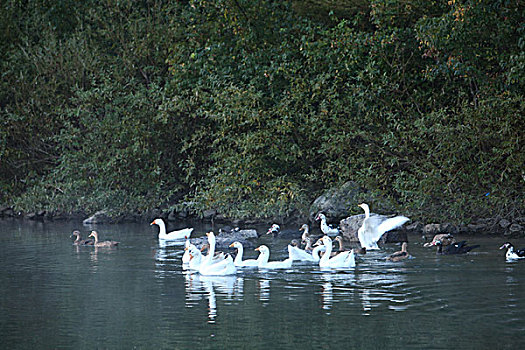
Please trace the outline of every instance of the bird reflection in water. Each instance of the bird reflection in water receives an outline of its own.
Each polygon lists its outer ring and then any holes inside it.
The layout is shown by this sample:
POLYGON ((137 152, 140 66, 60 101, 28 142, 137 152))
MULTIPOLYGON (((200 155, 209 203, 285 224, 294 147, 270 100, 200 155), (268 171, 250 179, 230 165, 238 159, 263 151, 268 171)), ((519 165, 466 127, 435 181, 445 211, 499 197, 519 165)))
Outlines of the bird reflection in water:
POLYGON ((264 303, 263 304, 265 306, 270 299, 270 280, 266 279, 260 279, 259 282, 259 300, 264 303))
POLYGON ((186 307, 193 307, 197 305, 199 301, 205 298, 208 302, 208 323, 215 323, 218 314, 217 307, 217 297, 224 297, 229 298, 242 299, 244 282, 242 277, 238 277, 233 275, 225 276, 203 276, 195 273, 185 272, 186 300, 186 307))
MULTIPOLYGON (((355 282, 354 274, 342 273, 324 273, 321 275, 322 281, 321 285, 322 289, 321 293, 322 303, 322 308, 327 311, 331 310, 332 306, 334 302, 334 287, 342 291, 351 292, 353 289, 353 285, 355 282), (344 286, 349 286, 349 288, 344 286)), ((341 295, 342 297, 351 295, 349 293, 342 293, 341 295)), ((331 314, 328 311, 327 314, 331 314)))
POLYGON ((333 296, 333 286, 331 282, 326 282, 322 284, 323 291, 322 292, 322 306, 324 310, 330 310, 332 306, 333 296))

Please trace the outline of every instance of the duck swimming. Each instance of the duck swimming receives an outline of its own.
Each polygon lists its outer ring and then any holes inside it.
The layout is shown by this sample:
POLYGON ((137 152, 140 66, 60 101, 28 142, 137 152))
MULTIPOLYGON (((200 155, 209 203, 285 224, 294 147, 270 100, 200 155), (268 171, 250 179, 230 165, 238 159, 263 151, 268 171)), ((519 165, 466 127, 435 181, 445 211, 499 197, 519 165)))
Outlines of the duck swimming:
POLYGON ((506 260, 513 261, 511 260, 525 259, 525 248, 517 250, 514 247, 512 243, 508 242, 504 243, 499 249, 507 249, 505 256, 506 256, 506 260))
POLYGON ((320 228, 324 235, 334 236, 339 234, 339 229, 330 225, 327 224, 327 220, 325 215, 323 213, 319 213, 315 219, 316 221, 320 220, 321 221, 320 228))
MULTIPOLYGON (((317 246, 310 252, 306 250, 299 249, 299 242, 296 240, 292 240, 292 242, 288 245, 287 250, 288 248, 289 259, 295 261, 299 261, 318 262, 320 259, 320 252, 326 249, 323 245, 317 246)), ((308 242, 311 239, 307 238, 308 242)))
POLYGON ((91 231, 90 235, 88 236, 94 238, 94 242, 93 246, 98 247, 114 247, 118 245, 120 243, 116 241, 99 241, 98 235, 97 231, 91 231))
POLYGON ((407 242, 403 242, 401 251, 398 251, 392 254, 388 257, 387 256, 386 260, 396 262, 403 260, 404 260, 410 257, 410 255, 407 251, 408 244, 407 242))
POLYGON ((437 241, 441 241, 442 246, 447 246, 456 242, 452 234, 448 233, 446 234, 438 234, 434 236, 432 241, 428 242, 423 245, 425 247, 430 247, 435 246, 437 241))
POLYGON ((81 236, 80 231, 76 230, 74 230, 71 235, 71 238, 76 237, 75 242, 74 240, 73 245, 92 245, 95 243, 94 240, 90 239, 82 239, 81 236))
POLYGON ((150 225, 154 225, 155 224, 159 226, 159 231, 158 238, 161 240, 180 240, 185 239, 190 237, 193 230, 193 228, 187 228, 179 230, 166 233, 166 226, 163 219, 159 218, 156 219, 152 221, 150 225))
POLYGON ((186 237, 184 252, 182 258, 182 264, 185 265, 189 264, 190 260, 190 247, 192 247, 192 246, 196 248, 190 241, 188 237, 186 237))
POLYGON ((225 258, 219 261, 214 260, 215 254, 216 239, 213 232, 206 233, 208 240, 209 244, 209 248, 208 253, 201 263, 198 270, 201 275, 211 275, 215 276, 224 275, 229 275, 236 274, 237 271, 232 258, 228 253, 225 258))
POLYGON ((255 259, 249 259, 243 260, 243 253, 244 249, 242 244, 240 242, 236 241, 229 245, 230 248, 236 248, 237 250, 237 254, 234 260, 234 265, 238 267, 257 267, 259 262, 255 259))
POLYGON ((473 249, 474 249, 480 246, 478 245, 468 246, 466 241, 462 241, 454 243, 448 246, 443 251, 443 247, 442 242, 438 240, 435 245, 438 247, 436 253, 442 255, 447 255, 464 254, 469 252, 473 249))
POLYGON ((332 246, 332 239, 328 236, 324 236, 322 239, 323 245, 327 248, 324 254, 321 258, 318 265, 322 268, 354 268, 356 265, 355 260, 355 256, 353 251, 348 251, 342 252, 331 258, 332 246))
POLYGON ((401 226, 411 219, 404 216, 397 216, 392 218, 388 218, 381 216, 370 216, 369 206, 364 203, 358 205, 365 211, 365 218, 361 226, 358 231, 358 238, 362 247, 368 250, 379 250, 377 243, 384 233, 388 232, 401 226))
POLYGON ((276 237, 289 239, 293 238, 297 238, 301 236, 301 232, 296 230, 292 230, 288 229, 282 230, 278 224, 273 224, 268 230, 265 234, 271 234, 274 238, 276 237))
POLYGON ((254 249, 260 252, 260 254, 257 260, 258 262, 258 267, 261 269, 284 269, 291 268, 293 260, 288 258, 283 261, 273 261, 269 262, 270 252, 269 248, 265 245, 262 245, 254 249))

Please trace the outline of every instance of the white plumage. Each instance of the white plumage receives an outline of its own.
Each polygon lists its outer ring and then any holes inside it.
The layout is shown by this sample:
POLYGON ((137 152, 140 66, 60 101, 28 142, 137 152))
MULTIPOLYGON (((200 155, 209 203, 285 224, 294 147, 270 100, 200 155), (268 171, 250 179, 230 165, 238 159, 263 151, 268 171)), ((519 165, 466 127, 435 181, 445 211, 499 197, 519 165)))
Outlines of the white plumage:
POLYGON ((238 267, 257 267, 259 262, 255 259, 249 259, 243 260, 243 250, 244 252, 243 246, 240 242, 236 241, 229 246, 237 249, 237 254, 235 259, 234 260, 234 265, 238 267))
POLYGON ((330 237, 324 236, 322 239, 323 244, 327 250, 325 252, 319 261, 319 266, 322 268, 352 268, 356 266, 355 260, 355 256, 353 251, 348 251, 342 252, 333 257, 330 257, 332 250, 332 241, 330 237))
POLYGON ((159 232, 158 236, 160 240, 179 240, 186 239, 190 237, 193 230, 193 228, 187 228, 180 230, 174 231, 167 233, 166 230, 166 226, 163 219, 159 218, 157 218, 149 225, 153 225, 155 224, 159 226, 159 232))
POLYGON ((258 262, 258 267, 264 269, 282 269, 291 268, 293 260, 288 258, 283 261, 273 261, 269 262, 270 252, 269 247, 262 245, 255 249, 260 252, 260 254, 257 260, 258 262))
POLYGON ((358 231, 358 238, 362 247, 368 250, 379 250, 377 243, 384 233, 388 232, 401 226, 411 219, 404 216, 397 216, 392 218, 388 218, 381 216, 370 216, 369 206, 364 203, 359 205, 365 212, 365 218, 362 225, 358 231))
POLYGON ((335 236, 339 234, 339 229, 327 224, 327 220, 325 215, 323 213, 319 213, 316 218, 316 220, 321 220, 320 228, 324 235, 335 236))
POLYGON ((202 262, 199 268, 199 273, 202 275, 227 275, 236 274, 237 271, 232 258, 229 254, 225 259, 215 262, 214 259, 216 241, 215 236, 212 232, 205 233, 207 234, 209 245, 209 249, 208 253, 202 262))

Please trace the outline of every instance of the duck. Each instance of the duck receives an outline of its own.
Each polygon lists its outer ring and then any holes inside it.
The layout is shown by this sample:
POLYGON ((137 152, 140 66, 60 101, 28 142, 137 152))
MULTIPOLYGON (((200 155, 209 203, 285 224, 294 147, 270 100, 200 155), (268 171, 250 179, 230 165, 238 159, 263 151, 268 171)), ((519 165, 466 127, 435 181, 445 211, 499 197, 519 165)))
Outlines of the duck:
MULTIPOLYGON (((320 252, 326 249, 323 245, 317 246, 313 249, 310 249, 311 253, 305 249, 305 250, 299 248, 299 242, 294 239, 287 247, 290 260, 297 261, 318 262, 320 259, 320 252)), ((309 240, 311 239, 307 238, 309 242, 309 240)))
POLYGON ((234 265, 237 267, 257 267, 259 262, 255 259, 249 259, 243 260, 243 253, 244 249, 242 244, 240 242, 236 241, 232 243, 231 243, 229 247, 232 248, 236 248, 237 250, 237 254, 234 260, 234 265))
POLYGON ((209 247, 208 254, 204 258, 201 263, 198 270, 201 275, 211 275, 215 276, 230 275, 236 274, 237 270, 232 258, 228 253, 225 258, 218 261, 214 260, 215 253, 216 239, 214 233, 210 231, 206 233, 208 239, 209 247))
POLYGON ((325 236, 322 238, 322 242, 326 249, 324 255, 320 258, 319 263, 320 268, 354 268, 356 265, 355 260, 355 256, 354 251, 347 251, 339 253, 335 256, 331 257, 332 247, 332 240, 329 236, 325 236))
POLYGON ((182 265, 183 269, 195 270, 198 271, 202 262, 203 258, 203 256, 200 249, 198 249, 195 245, 191 244, 187 249, 186 247, 188 254, 188 258, 189 260, 187 264, 182 265))
POLYGON ((403 242, 402 245, 401 250, 394 253, 387 257, 386 260, 396 262, 404 260, 410 257, 410 255, 407 251, 408 244, 407 242, 403 242))
POLYGON ((435 244, 438 248, 436 253, 440 255, 449 255, 464 254, 469 252, 473 249, 474 249, 480 246, 478 245, 468 246, 466 241, 462 241, 454 243, 446 247, 445 251, 441 242, 441 241, 438 240, 435 244))
POLYGON ((280 226, 277 224, 273 224, 268 230, 265 234, 271 234, 275 239, 275 237, 286 238, 297 238, 301 235, 300 231, 287 229, 289 230, 281 230, 280 226))
POLYGON ((431 242, 428 242, 423 245, 425 247, 430 247, 435 246, 437 241, 441 241, 442 246, 447 246, 456 242, 455 239, 452 234, 448 233, 444 234, 438 234, 434 236, 431 242))
POLYGON ((150 225, 154 225, 155 224, 159 226, 159 233, 158 235, 159 239, 164 240, 181 240, 190 237, 193 230, 193 228, 187 228, 179 230, 166 233, 166 226, 163 219, 159 218, 157 218, 150 223, 150 225))
MULTIPOLYGON (((226 256, 224 252, 220 251, 214 251, 214 254, 212 260, 213 262, 217 262, 223 260, 226 256)), ((205 243, 201 246, 200 250, 203 255, 205 251, 209 252, 210 248, 210 244, 209 243, 205 243)), ((216 250, 217 245, 216 243, 215 248, 216 250)))
MULTIPOLYGON (((347 251, 349 250, 344 247, 344 238, 340 235, 335 237, 335 242, 336 240, 339 244, 339 247, 338 252, 342 252, 347 251)), ((349 249, 353 251, 354 251, 355 254, 362 254, 362 255, 366 254, 366 248, 362 247, 358 247, 360 248, 355 249, 357 248, 349 249)))
POLYGON ((260 253, 258 259, 257 258, 258 264, 258 268, 263 269, 286 269, 292 267, 293 259, 288 258, 283 261, 273 261, 269 262, 270 252, 269 248, 265 245, 262 245, 254 249, 260 253))
POLYGON ((190 241, 188 237, 186 236, 185 246, 184 251, 184 253, 182 257, 182 264, 189 264, 190 260, 190 249, 188 249, 192 246, 196 248, 197 249, 190 241))
POLYGON ((334 240, 339 244, 338 252, 343 252, 348 250, 349 249, 345 249, 344 244, 344 239, 341 235, 337 235, 334 240))
POLYGON ((276 237, 278 234, 280 230, 280 226, 277 224, 273 224, 268 230, 266 233, 267 234, 272 234, 273 237, 276 237))
POLYGON ((525 259, 525 248, 517 250, 515 248, 512 243, 508 242, 506 242, 498 249, 507 249, 506 254, 506 260, 512 260, 525 259))
POLYGON ((98 234, 98 232, 96 231, 91 231, 89 237, 93 237, 94 238, 94 242, 93 246, 98 247, 114 247, 118 245, 120 243, 116 241, 99 241, 98 234))
POLYGON ((80 231, 76 230, 74 230, 70 236, 71 238, 76 237, 75 242, 74 240, 73 245, 92 245, 94 244, 94 240, 88 239, 82 239, 81 236, 80 231))
POLYGON ((366 203, 358 204, 365 212, 365 218, 363 221, 362 225, 358 230, 358 238, 362 247, 368 250, 379 250, 377 243, 384 233, 400 227, 410 219, 404 216, 396 216, 391 218, 387 218, 382 216, 370 216, 370 212, 369 207, 366 203))
POLYGON ((301 241, 304 242, 305 242, 306 238, 309 237, 310 237, 309 230, 309 225, 307 224, 303 224, 300 228, 300 229, 298 230, 303 231, 301 237, 301 241))
POLYGON ((321 220, 320 228, 324 235, 328 235, 335 236, 339 234, 339 229, 327 224, 327 220, 325 215, 323 213, 319 213, 316 218, 315 220, 317 221, 321 220))

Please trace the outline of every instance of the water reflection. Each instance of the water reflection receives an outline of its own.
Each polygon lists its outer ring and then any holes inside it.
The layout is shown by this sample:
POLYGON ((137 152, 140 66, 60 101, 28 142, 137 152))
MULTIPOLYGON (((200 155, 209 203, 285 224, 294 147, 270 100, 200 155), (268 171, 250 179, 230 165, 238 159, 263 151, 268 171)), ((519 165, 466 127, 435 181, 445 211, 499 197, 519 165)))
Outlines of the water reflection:
POLYGON ((198 302, 204 298, 206 298, 208 302, 208 323, 214 323, 218 313, 217 308, 217 296, 238 300, 242 299, 243 295, 243 288, 244 282, 242 277, 233 276, 203 276, 195 273, 185 272, 186 302, 186 307, 194 307, 198 302))
POLYGON ((259 282, 259 301, 260 301, 265 305, 267 304, 270 299, 270 280, 268 279, 260 279, 259 282))

